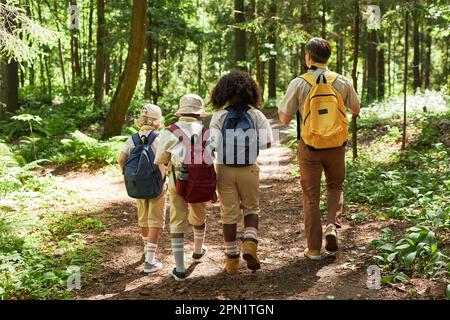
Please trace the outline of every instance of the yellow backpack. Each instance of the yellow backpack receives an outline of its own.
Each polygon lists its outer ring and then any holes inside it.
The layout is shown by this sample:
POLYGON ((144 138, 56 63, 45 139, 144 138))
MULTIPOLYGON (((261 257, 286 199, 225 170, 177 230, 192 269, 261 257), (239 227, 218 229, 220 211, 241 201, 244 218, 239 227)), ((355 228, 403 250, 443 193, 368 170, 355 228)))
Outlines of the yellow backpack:
POLYGON ((332 85, 339 75, 334 72, 327 72, 327 75, 322 74, 317 78, 311 73, 304 73, 301 77, 309 83, 312 87, 306 99, 303 110, 301 128, 301 137, 306 144, 314 149, 326 149, 344 146, 348 138, 348 120, 346 114, 346 109, 342 97, 332 85), (319 81, 323 78, 323 82, 319 81))

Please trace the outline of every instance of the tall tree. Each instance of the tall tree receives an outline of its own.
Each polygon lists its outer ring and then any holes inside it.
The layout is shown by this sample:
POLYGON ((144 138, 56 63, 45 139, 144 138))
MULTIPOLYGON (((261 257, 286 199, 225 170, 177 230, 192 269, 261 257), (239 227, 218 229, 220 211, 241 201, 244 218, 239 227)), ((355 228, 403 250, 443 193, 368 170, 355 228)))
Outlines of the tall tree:
POLYGON ((417 1, 415 1, 414 4, 415 5, 413 13, 413 41, 414 45, 413 50, 413 86, 414 90, 421 87, 420 70, 420 50, 419 27, 421 22, 420 19, 420 15, 419 11, 417 7, 417 1))
POLYGON ((146 99, 150 99, 152 95, 152 90, 153 70, 152 70, 154 58, 154 42, 151 34, 153 26, 151 11, 148 16, 148 29, 146 39, 146 71, 144 97, 146 99))
POLYGON ((144 53, 147 19, 147 0, 133 0, 133 4, 131 22, 131 27, 128 50, 127 57, 124 70, 120 77, 118 86, 114 95, 111 106, 106 118, 105 126, 103 136, 108 137, 120 134, 121 129, 125 119, 125 116, 134 93, 142 65, 144 53))
MULTIPOLYGON (((18 97, 19 78, 18 73, 18 62, 14 59, 9 60, 5 57, 1 57, 0 60, 0 119, 2 119, 6 116, 4 110, 11 112, 15 111, 19 108, 18 97)), ((9 33, 12 32, 15 22, 11 15, 6 15, 4 22, 6 24, 5 31, 9 33)), ((0 0, 0 3, 6 4, 6 0, 0 0)))
POLYGON ((234 35, 235 33, 235 41, 234 45, 235 53, 235 68, 244 70, 248 69, 243 64, 246 62, 246 33, 242 26, 238 26, 237 24, 242 24, 245 22, 244 5, 244 0, 234 0, 234 9, 235 21, 236 25, 234 35))
MULTIPOLYGON (((359 5, 359 1, 355 0, 355 6, 354 29, 354 37, 353 58, 352 77, 354 89, 357 93, 357 85, 358 81, 357 74, 357 69, 359 49, 359 42, 360 24, 359 5)), ((357 146, 357 120, 356 116, 352 115, 352 120, 351 124, 352 130, 352 145, 353 159, 356 159, 358 157, 357 146)))
POLYGON ((276 81, 277 71, 276 67, 277 61, 276 32, 277 28, 276 27, 277 5, 277 0, 272 0, 270 6, 270 15, 271 19, 270 28, 269 42, 271 45, 271 53, 269 62, 268 79, 268 99, 276 99, 276 81))
POLYGON ((402 140, 402 144, 401 149, 405 151, 406 145, 406 129, 407 107, 407 92, 408 70, 408 55, 409 47, 408 43, 409 25, 409 13, 406 9, 405 15, 405 19, 404 42, 404 68, 403 91, 404 108, 403 117, 403 125, 402 140))
MULTIPOLYGON (((256 76, 257 82, 261 90, 261 94, 263 98, 264 95, 264 91, 263 64, 261 63, 260 50, 259 45, 260 47, 260 43, 257 31, 256 25, 253 26, 252 35, 254 47, 255 62, 256 76)), ((251 5, 252 17, 255 25, 258 18, 258 14, 257 9, 256 0, 251 0, 251 5)))
POLYGON ((376 99, 377 93, 377 30, 368 30, 367 63, 367 101, 370 102, 376 99))
POLYGON ((378 100, 383 100, 385 96, 385 57, 384 40, 385 42, 383 31, 380 31, 378 35, 379 37, 377 56, 377 79, 378 85, 377 96, 378 100))
POLYGON ((106 51, 105 44, 106 29, 105 28, 105 0, 97 0, 97 19, 98 23, 97 30, 97 47, 96 54, 95 75, 94 98, 95 104, 98 108, 102 105, 104 97, 105 79, 106 51))
MULTIPOLYGON (((80 31, 75 28, 74 27, 71 31, 71 58, 72 80, 72 94, 75 94, 78 90, 79 81, 81 76, 81 67, 79 59, 79 42, 78 40, 79 32, 80 31)), ((70 0, 70 4, 73 5, 77 6, 77 0, 70 0)))

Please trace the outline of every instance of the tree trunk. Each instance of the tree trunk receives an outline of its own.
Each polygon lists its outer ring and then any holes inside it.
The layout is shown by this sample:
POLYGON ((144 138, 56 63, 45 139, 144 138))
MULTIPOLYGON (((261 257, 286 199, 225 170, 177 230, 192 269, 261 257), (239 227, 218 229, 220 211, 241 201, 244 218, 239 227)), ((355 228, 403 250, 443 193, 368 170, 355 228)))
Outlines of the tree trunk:
POLYGON ((337 45, 336 52, 337 50, 337 55, 336 72, 340 74, 342 74, 343 70, 343 66, 342 62, 343 58, 343 37, 341 33, 339 32, 337 41, 337 45))
POLYGON ((382 47, 378 49, 378 57, 377 62, 378 72, 377 77, 378 85, 378 89, 377 96, 378 100, 383 100, 385 96, 385 61, 384 38, 384 34, 381 32, 379 32, 379 43, 382 44, 382 47))
MULTIPOLYGON (((152 80, 153 72, 152 68, 154 59, 154 42, 149 32, 147 36, 146 48, 147 52, 146 57, 147 61, 146 62, 146 78, 145 87, 144 98, 146 99, 150 99, 152 95, 152 80)), ((148 18, 149 31, 153 30, 152 29, 152 19, 150 14, 148 18)))
POLYGON ((103 103, 104 95, 105 80, 106 50, 104 41, 105 41, 105 10, 105 0, 97 0, 97 18, 98 22, 97 33, 97 47, 96 54, 95 75, 94 98, 95 105, 100 108, 103 103))
POLYGON ((367 100, 369 103, 376 99, 377 93, 377 60, 376 62, 377 54, 377 30, 368 30, 368 52, 367 56, 368 60, 367 71, 367 100))
POLYGON ((392 32, 393 31, 389 30, 388 37, 388 64, 387 62, 388 71, 387 69, 388 75, 388 92, 389 98, 392 94, 392 90, 391 75, 391 42, 392 32))
POLYGON ((202 73, 203 57, 203 40, 198 40, 197 47, 197 90, 200 95, 203 95, 204 92, 202 83, 203 79, 202 73))
MULTIPOLYGON (((76 94, 78 91, 79 81, 81 74, 81 69, 79 59, 79 52, 78 37, 79 31, 75 29, 74 29, 72 30, 71 31, 71 58, 72 80, 72 94, 76 94)), ((77 0, 70 0, 70 4, 73 5, 77 5, 77 0)))
POLYGON ((160 92, 160 85, 159 66, 160 59, 159 56, 159 42, 160 41, 156 42, 155 55, 155 73, 156 79, 155 77, 156 83, 156 90, 153 94, 153 103, 156 104, 157 104, 159 98, 160 92))
POLYGON ((413 87, 414 91, 421 86, 420 73, 420 51, 419 44, 420 46, 419 35, 420 37, 419 32, 420 18, 417 9, 414 9, 413 20, 414 21, 413 28, 413 39, 414 43, 413 58, 413 87))
MULTIPOLYGON (((353 85, 356 92, 357 92, 357 85, 358 81, 357 76, 357 69, 359 49, 359 25, 360 21, 359 14, 359 1, 357 0, 355 2, 354 32, 354 43, 353 60, 352 75, 353 85)), ((352 126, 352 147, 353 159, 356 159, 358 157, 357 146, 357 121, 356 116, 352 115, 351 128, 352 126)))
POLYGON ((124 122, 127 111, 135 90, 143 60, 145 44, 145 40, 147 20, 147 1, 143 0, 133 0, 132 16, 130 37, 127 57, 124 70, 122 74, 116 91, 113 98, 110 110, 107 115, 104 132, 104 137, 109 137, 120 134, 122 126, 124 122))
POLYGON ((326 39, 326 4, 326 0, 322 0, 322 8, 321 25, 321 37, 324 39, 326 39))
POLYGON ((269 99, 276 99, 276 63, 277 59, 276 48, 277 50, 276 43, 276 29, 275 20, 277 13, 277 9, 276 0, 272 0, 270 7, 270 16, 272 20, 271 22, 270 29, 269 43, 273 45, 272 46, 271 50, 275 53, 270 55, 269 63, 268 96, 269 99))
MULTIPOLYGON (((261 91, 261 98, 263 101, 264 91, 264 84, 262 72, 263 72, 261 63, 260 52, 259 45, 260 47, 260 42, 256 30, 253 30, 252 34, 254 47, 255 60, 256 78, 261 91)), ((251 0, 252 15, 254 20, 256 20, 258 16, 256 2, 256 0, 251 0)))
POLYGON ((110 66, 110 61, 111 53, 106 53, 105 60, 105 73, 104 78, 105 76, 104 85, 104 89, 105 95, 109 95, 111 87, 110 66))
MULTIPOLYGON (((13 112, 17 111, 19 107, 18 98, 19 77, 18 74, 18 65, 17 61, 12 60, 8 63, 5 58, 0 61, 0 109, 5 110, 9 112, 13 112)), ((3 119, 5 117, 4 112, 0 111, 0 119, 3 119)))
POLYGON ((405 20, 404 43, 404 68, 403 91, 404 108, 403 117, 403 123, 402 144, 401 149, 405 151, 406 145, 406 128, 407 104, 406 106, 407 100, 407 92, 408 70, 408 54, 409 48, 408 44, 409 22, 409 15, 408 11, 406 11, 405 16, 405 20))
MULTIPOLYGON (((427 31, 425 37, 425 50, 424 71, 424 85, 425 89, 429 89, 430 87, 431 64, 431 43, 432 41, 430 33, 430 19, 427 19, 427 31)), ((448 71, 448 66, 446 63, 447 69, 448 71)))
POLYGON ((95 0, 89 0, 89 16, 88 37, 88 85, 91 90, 93 83, 93 70, 92 66, 93 46, 93 22, 94 4, 95 0))
MULTIPOLYGON (((246 63, 246 31, 237 26, 236 25, 234 35, 235 33, 235 68, 243 70, 248 70, 244 64, 246 63)), ((244 0, 234 0, 235 20, 235 24, 240 24, 245 22, 244 4, 244 0)))

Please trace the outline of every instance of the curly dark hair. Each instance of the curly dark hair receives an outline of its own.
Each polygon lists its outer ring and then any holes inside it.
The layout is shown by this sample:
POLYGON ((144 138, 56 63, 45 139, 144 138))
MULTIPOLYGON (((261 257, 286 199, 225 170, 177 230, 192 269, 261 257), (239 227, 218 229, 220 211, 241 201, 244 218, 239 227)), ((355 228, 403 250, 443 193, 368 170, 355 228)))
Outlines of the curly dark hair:
POLYGON ((235 70, 221 77, 218 81, 212 92, 210 102, 215 109, 223 107, 228 101, 233 107, 244 108, 250 105, 259 109, 261 102, 261 97, 260 88, 252 77, 247 72, 235 70))

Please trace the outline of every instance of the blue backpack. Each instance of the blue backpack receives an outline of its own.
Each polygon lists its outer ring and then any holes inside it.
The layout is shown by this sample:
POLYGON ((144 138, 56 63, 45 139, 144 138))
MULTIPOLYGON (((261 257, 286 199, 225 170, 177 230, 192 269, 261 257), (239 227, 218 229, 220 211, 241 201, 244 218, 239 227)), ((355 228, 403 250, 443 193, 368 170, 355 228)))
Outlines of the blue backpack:
POLYGON ((157 136, 158 132, 152 131, 146 138, 144 135, 144 143, 138 133, 132 135, 132 139, 135 145, 135 146, 126 162, 124 169, 124 176, 127 193, 130 197, 138 199, 148 199, 157 197, 162 193, 164 181, 158 165, 154 164, 155 155, 151 147, 151 145, 157 136))
POLYGON ((238 109, 231 107, 227 107, 226 109, 228 113, 224 120, 222 127, 222 154, 218 156, 222 159, 222 163, 228 166, 237 167, 249 166, 255 163, 259 154, 259 140, 253 120, 247 111, 251 108, 242 109, 238 109))

